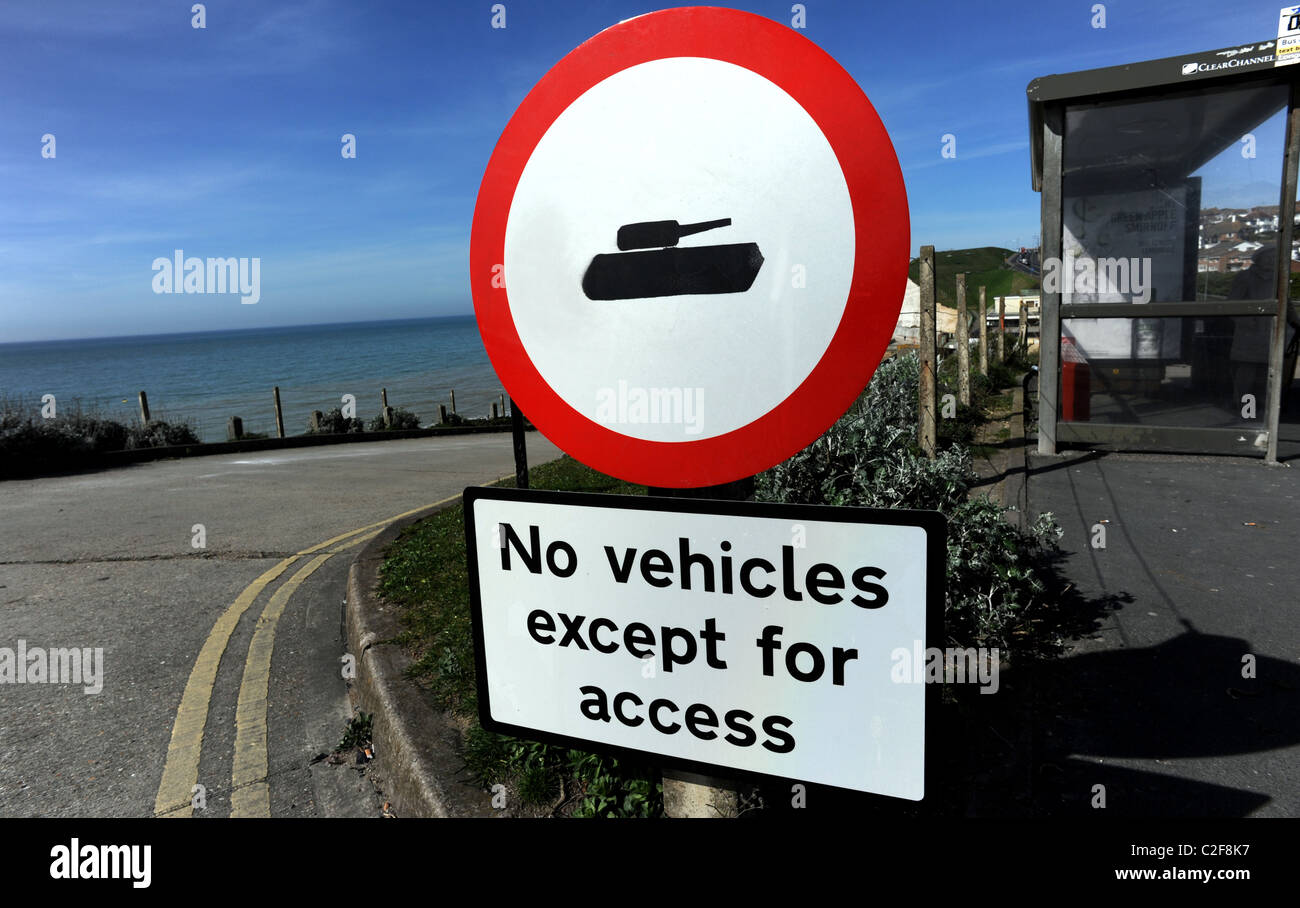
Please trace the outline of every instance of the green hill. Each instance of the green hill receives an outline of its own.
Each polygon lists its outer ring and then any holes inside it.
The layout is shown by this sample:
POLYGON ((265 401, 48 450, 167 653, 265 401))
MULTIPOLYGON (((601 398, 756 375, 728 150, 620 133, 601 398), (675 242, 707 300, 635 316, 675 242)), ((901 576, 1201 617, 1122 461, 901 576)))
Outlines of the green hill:
MULTIPOLYGON (((966 272, 967 306, 972 311, 978 308, 980 286, 986 287, 986 304, 996 306, 996 296, 1016 294, 1039 289, 1038 278, 1011 269, 1005 265, 1006 258, 1012 254, 1012 250, 997 247, 978 248, 935 252, 936 292, 938 304, 952 308, 956 307, 956 274, 966 272)), ((919 283, 919 259, 913 259, 909 267, 909 278, 919 283)))

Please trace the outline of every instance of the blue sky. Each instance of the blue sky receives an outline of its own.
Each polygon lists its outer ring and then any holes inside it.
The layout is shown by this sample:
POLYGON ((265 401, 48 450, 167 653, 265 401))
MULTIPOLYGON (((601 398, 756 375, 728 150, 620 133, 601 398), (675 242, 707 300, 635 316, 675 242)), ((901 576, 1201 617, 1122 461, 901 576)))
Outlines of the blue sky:
MULTIPOLYGON (((468 246, 475 196, 490 154, 512 112, 551 66, 585 39, 623 19, 662 7, 644 3, 506 0, 506 29, 492 29, 492 2, 209 2, 204 30, 192 28, 191 2, 51 2, 0 5, 0 342, 206 330, 470 313, 468 246), (260 257, 262 294, 258 305, 241 305, 235 296, 154 294, 151 263, 180 247, 187 255, 260 257), (357 158, 340 157, 340 136, 357 136, 357 158), (44 134, 55 135, 55 158, 40 155, 44 134)), ((1261 41, 1275 35, 1279 2, 1105 2, 1106 28, 1093 28, 1095 0, 870 4, 806 0, 806 35, 836 58, 866 91, 892 137, 906 180, 911 213, 911 246, 1029 245, 1038 234, 1038 196, 1030 188, 1025 87, 1033 77, 1261 41), (957 136, 957 158, 940 156, 943 134, 957 136)), ((736 6, 789 24, 791 2, 759 2, 736 6)))

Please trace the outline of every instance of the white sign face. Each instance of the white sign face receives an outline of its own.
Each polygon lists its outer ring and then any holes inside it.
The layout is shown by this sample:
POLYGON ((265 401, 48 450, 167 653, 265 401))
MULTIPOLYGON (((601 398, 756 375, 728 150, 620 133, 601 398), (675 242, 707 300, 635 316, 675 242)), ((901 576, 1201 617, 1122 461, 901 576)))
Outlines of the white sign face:
POLYGON ((849 190, 835 152, 814 119, 782 88, 749 69, 715 59, 676 56, 629 67, 592 86, 559 116, 539 142, 522 173, 512 202, 505 234, 504 273, 515 327, 528 356, 547 384, 577 412, 626 436, 664 443, 723 436, 769 413, 803 383, 825 353, 841 322, 853 277, 856 238, 849 190), (699 225, 717 221, 730 222, 682 236, 645 236, 645 243, 619 243, 621 227, 646 224, 699 225), (736 266, 742 274, 715 287, 664 288, 663 279, 715 274, 736 266), (651 390, 683 395, 665 411, 648 400, 639 414, 636 397, 651 390))
POLYGON ((935 513, 469 489, 465 497, 483 726, 495 730, 582 746, 590 742, 657 755, 699 771, 728 769, 915 800, 924 798, 927 688, 920 660, 937 641, 935 618, 942 611, 943 519, 935 513))
POLYGON ((1275 66, 1289 65, 1300 62, 1300 6, 1291 6, 1280 9, 1276 44, 1274 53, 1275 61, 1275 66))
POLYGON ((503 130, 480 184, 470 242, 470 281, 483 345, 503 385, 540 431, 575 458, 608 475, 655 487, 701 488, 752 476, 793 456, 823 434, 860 394, 888 346, 907 279, 909 220, 905 186, 892 143, 868 97, 844 69, 797 30, 760 15, 715 7, 686 7, 648 13, 607 28, 566 55, 530 91, 503 130))

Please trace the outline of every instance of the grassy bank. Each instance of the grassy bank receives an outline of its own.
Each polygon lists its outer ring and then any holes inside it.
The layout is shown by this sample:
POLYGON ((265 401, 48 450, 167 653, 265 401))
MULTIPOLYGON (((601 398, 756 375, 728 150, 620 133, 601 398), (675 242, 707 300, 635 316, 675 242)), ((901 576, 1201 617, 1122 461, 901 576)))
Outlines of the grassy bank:
MULTIPOLYGON (((458 504, 408 528, 390 548, 381 576, 380 594, 403 607, 404 634, 399 638, 416 656, 411 675, 428 688, 437 704, 464 720, 467 726, 465 761, 482 785, 506 784, 508 805, 523 815, 552 813, 591 817, 655 816, 662 812, 658 768, 639 766, 585 752, 554 747, 493 734, 478 727, 474 661, 465 544, 463 510, 458 504)), ((529 470, 531 488, 643 496, 647 489, 606 476, 566 457, 529 470)), ((514 478, 499 483, 514 488, 514 478)))
MULTIPOLYGON (((940 251, 935 252, 935 285, 936 299, 939 304, 951 308, 956 306, 956 274, 965 272, 968 311, 978 311, 979 287, 986 287, 986 305, 996 309, 996 297, 1036 292, 1040 285, 1038 278, 1012 269, 1005 264, 1006 258, 1012 254, 1012 250, 998 247, 982 247, 971 249, 940 251)), ((919 259, 912 261, 909 267, 909 278, 919 284, 919 259)))

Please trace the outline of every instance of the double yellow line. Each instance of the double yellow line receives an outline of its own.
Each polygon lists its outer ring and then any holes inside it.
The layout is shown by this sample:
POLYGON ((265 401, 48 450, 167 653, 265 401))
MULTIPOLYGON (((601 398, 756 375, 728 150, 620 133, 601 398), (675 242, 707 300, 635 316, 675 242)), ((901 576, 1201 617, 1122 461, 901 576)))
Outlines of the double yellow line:
POLYGON ((232 775, 232 816, 269 817, 267 729, 267 700, 276 626, 291 596, 304 581, 332 556, 370 540, 395 521, 458 499, 457 495, 336 536, 282 560, 253 581, 219 617, 205 641, 191 671, 177 712, 154 808, 155 816, 191 817, 205 727, 220 662, 239 620, 263 591, 300 558, 315 555, 274 592, 259 617, 245 662, 236 711, 236 736, 232 775))

